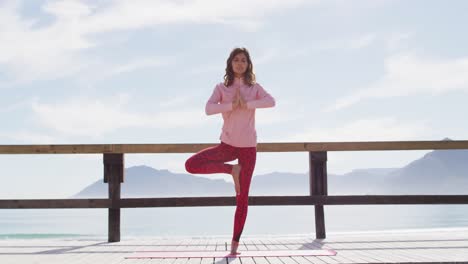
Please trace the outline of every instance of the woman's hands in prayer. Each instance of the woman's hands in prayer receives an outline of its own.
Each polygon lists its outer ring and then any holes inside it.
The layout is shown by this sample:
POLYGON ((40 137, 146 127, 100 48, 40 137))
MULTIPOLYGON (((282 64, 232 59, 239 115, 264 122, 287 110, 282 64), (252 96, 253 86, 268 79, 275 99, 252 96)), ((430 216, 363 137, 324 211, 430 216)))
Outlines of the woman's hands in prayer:
POLYGON ((238 108, 243 109, 247 109, 247 102, 245 101, 240 93, 240 87, 236 89, 236 93, 232 104, 233 111, 234 110, 238 108))

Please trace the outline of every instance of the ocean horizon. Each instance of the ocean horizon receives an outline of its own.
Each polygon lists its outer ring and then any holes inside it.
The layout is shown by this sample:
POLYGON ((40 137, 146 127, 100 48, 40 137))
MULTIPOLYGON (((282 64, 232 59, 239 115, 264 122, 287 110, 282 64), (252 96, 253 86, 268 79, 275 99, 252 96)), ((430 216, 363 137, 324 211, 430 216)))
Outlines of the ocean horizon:
MULTIPOLYGON (((325 222, 327 234, 339 233, 368 232, 390 232, 394 230, 416 230, 450 228, 468 228, 468 205, 349 205, 344 206, 325 206, 325 222)), ((228 207, 197 207, 175 208, 127 208, 121 209, 121 236, 123 240, 127 237, 204 237, 231 236, 233 225, 235 206, 228 207)), ((1 209, 0 214, 0 239, 107 239, 107 209, 1 209)), ((313 206, 250 206, 243 234, 245 236, 315 234, 314 211, 313 206)))

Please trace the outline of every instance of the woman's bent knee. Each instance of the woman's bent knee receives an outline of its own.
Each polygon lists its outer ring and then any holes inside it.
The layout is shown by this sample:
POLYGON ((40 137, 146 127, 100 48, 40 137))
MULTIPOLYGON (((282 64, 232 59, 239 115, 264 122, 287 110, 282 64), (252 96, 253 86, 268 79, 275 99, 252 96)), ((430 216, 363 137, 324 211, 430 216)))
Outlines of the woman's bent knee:
POLYGON ((191 158, 189 158, 185 163, 185 167, 187 172, 192 173, 196 173, 196 171, 194 167, 193 159, 191 158))

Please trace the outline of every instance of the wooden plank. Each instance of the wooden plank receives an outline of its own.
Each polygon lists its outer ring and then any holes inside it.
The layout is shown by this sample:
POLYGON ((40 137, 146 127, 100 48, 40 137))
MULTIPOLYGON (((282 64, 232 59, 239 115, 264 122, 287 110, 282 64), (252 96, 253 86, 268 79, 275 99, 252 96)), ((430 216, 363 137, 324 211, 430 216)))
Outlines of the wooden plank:
MULTIPOLYGON (((218 145, 218 143, 190 143, 188 144, 76 144, 70 145, 66 144, 62 145, 0 145, 0 154, 93 154, 116 153, 195 153, 206 148, 218 145)), ((424 150, 447 149, 468 149, 468 140, 454 140, 452 141, 382 141, 378 142, 374 141, 360 142, 319 142, 257 143, 257 152, 293 152, 316 151, 371 151, 394 150, 424 150)))
POLYGON ((400 254, 409 259, 412 261, 425 262, 430 261, 434 261, 435 260, 431 257, 424 254, 418 254, 417 248, 423 248, 425 252, 426 251, 430 251, 432 242, 428 241, 407 241, 404 239, 400 239, 393 242, 392 245, 394 249, 394 251, 398 254, 400 254), (429 248, 425 249, 424 248, 426 247, 429 246, 429 248))
MULTIPOLYGON (((404 251, 400 248, 403 246, 399 245, 398 244, 398 240, 396 241, 387 241, 383 243, 381 243, 384 247, 385 248, 385 252, 389 257, 389 259, 393 261, 404 262, 413 262, 417 261, 417 258, 408 254, 409 253, 404 251)), ((409 242, 405 242, 406 245, 409 242)))
MULTIPOLYGON (((333 247, 340 247, 337 249, 345 254, 352 249, 355 253, 365 257, 367 261, 375 262, 375 260, 382 262, 424 262, 433 261, 437 262, 455 260, 447 258, 447 254, 443 255, 434 252, 439 247, 444 247, 448 249, 454 245, 463 247, 465 245, 463 241, 452 241, 442 236, 431 236, 427 238, 425 233, 413 234, 397 233, 394 235, 385 234, 381 236, 365 236, 365 242, 359 237, 339 237, 343 244, 333 243, 333 247)), ((452 233, 449 237, 453 237, 457 233, 452 233)))
MULTIPOLYGON (((227 245, 227 243, 228 239, 219 237, 215 238, 217 239, 213 239, 216 241, 216 251, 226 251, 229 249, 229 245, 227 245)), ((225 258, 213 258, 213 262, 217 264, 228 264, 227 259, 225 258)))
MULTIPOLYGON (((387 248, 377 255, 379 255, 386 262, 405 262, 409 260, 403 256, 400 255, 396 252, 392 250, 392 244, 384 243, 379 243, 379 248, 387 248)), ((346 242, 346 247, 349 248, 353 248, 355 247, 355 243, 346 242)), ((369 243, 373 246, 371 247, 376 247, 374 242, 369 241, 369 243)), ((347 250, 342 252, 346 255, 348 254, 347 250)), ((375 251, 378 252, 380 251, 375 251)), ((378 253, 373 253, 376 254, 378 253)))
MULTIPOLYGON (((334 264, 339 263, 343 263, 350 262, 346 259, 342 259, 341 254, 337 256, 318 256, 314 257, 326 263, 334 264)), ((310 249, 319 249, 326 248, 322 242, 323 240, 312 239, 308 238, 310 239, 304 239, 303 246, 310 249)), ((312 257, 307 257, 305 258, 309 259, 312 257)))
POLYGON ((380 256, 383 254, 379 254, 375 251, 377 250, 368 250, 364 249, 360 250, 356 249, 351 252, 365 259, 366 264, 367 263, 372 262, 370 263, 381 262, 386 262, 386 259, 380 256))
MULTIPOLYGON (((313 196, 253 196, 249 197, 249 206, 282 205, 312 205, 316 204, 329 205, 360 205, 383 204, 468 204, 468 195, 334 195, 330 196, 317 195, 313 196)), ((122 208, 153 207, 178 207, 201 206, 231 206, 235 205, 235 197, 170 197, 168 198, 126 198, 121 200, 121 204, 122 208)))
MULTIPOLYGON (((56 250, 52 250, 58 255, 66 255, 70 254, 74 257, 65 262, 68 263, 90 263, 94 259, 104 259, 106 254, 96 254, 98 250, 93 250, 98 248, 99 243, 91 241, 85 241, 84 243, 80 243, 74 242, 69 244, 69 243, 52 240, 52 242, 57 246, 56 250), (67 247, 61 249, 60 245, 66 245, 67 247)), ((62 258, 62 264, 64 261, 62 258)))
MULTIPOLYGON (((287 250, 288 248, 287 246, 283 244, 284 243, 284 238, 280 238, 270 237, 269 238, 265 238, 261 240, 269 250, 287 250)), ((267 257, 266 259, 271 263, 278 263, 291 264, 295 264, 299 263, 295 260, 298 258, 288 257, 267 257)), ((308 260, 307 263, 309 263, 308 260)))
MULTIPOLYGON (((241 256, 239 256, 231 258, 231 257, 226 258, 227 263, 231 264, 241 264, 240 257, 241 256)), ((230 238, 228 243, 227 241, 227 250, 230 251, 231 247, 232 240, 230 238)), ((241 243, 239 241, 238 251, 242 251, 245 250, 245 249, 241 243)))
MULTIPOLYGON (((327 156, 327 152, 309 152, 309 172, 310 196, 319 195, 327 195, 326 185, 327 171, 326 166, 327 156)), ((315 218, 315 222, 316 238, 322 239, 326 237, 325 225, 324 210, 323 205, 315 205, 315 212, 314 216, 315 218)))
POLYGON ((190 258, 184 263, 191 264, 201 264, 201 262, 202 258, 190 258))
MULTIPOLYGON (((248 249, 243 242, 243 240, 242 238, 239 242, 238 248, 238 252, 242 252, 240 253, 247 251, 248 249)), ((243 256, 238 256, 241 257, 243 256)))
MULTIPOLYGON (((452 261, 456 261, 456 255, 454 254, 445 254, 445 250, 436 248, 437 249, 433 249, 429 252, 425 252, 426 254, 430 254, 432 259, 435 260, 440 259, 438 260, 444 261, 448 261, 446 262, 452 261)), ((464 258, 464 259, 468 259, 468 256, 464 258)))
MULTIPOLYGON (((189 245, 192 241, 190 238, 186 238, 182 239, 180 244, 176 247, 175 251, 183 251, 190 250, 189 245)), ((173 264, 184 264, 188 262, 189 258, 176 258, 173 264)))
MULTIPOLYGON (((253 196, 249 197, 249 206, 282 205, 312 205, 316 204, 329 205, 360 205, 383 204, 468 204, 468 195, 335 195, 329 196, 316 195, 312 196, 253 196)), ((235 197, 170 197, 168 198, 126 198, 121 200, 121 204, 122 208, 153 207, 178 207, 201 206, 231 206, 235 205, 235 197)))
POLYGON ((442 246, 441 244, 436 244, 432 242, 428 241, 410 241, 410 242, 402 240, 395 243, 393 245, 396 249, 395 251, 400 254, 412 260, 413 261, 417 261, 421 262, 426 261, 434 261, 434 258, 428 255, 423 253, 426 252, 431 252, 434 248, 442 246), (421 255, 420 248, 424 251, 421 255))
POLYGON ((255 264, 270 264, 266 258, 267 257, 254 257, 255 264))
POLYGON ((250 240, 252 239, 247 239, 240 242, 245 246, 246 250, 258 250, 257 246, 250 240))
MULTIPOLYGON (((286 250, 290 249, 290 247, 284 244, 287 244, 287 240, 283 238, 281 238, 283 239, 271 237, 273 238, 268 239, 274 246, 275 244, 275 248, 279 250, 286 250)), ((309 262, 303 258, 299 257, 279 257, 279 260, 283 262, 285 264, 295 264, 300 263, 302 263, 297 261, 304 261, 307 263, 309 262)))
MULTIPOLYGON (((186 245, 188 246, 187 249, 189 251, 197 251, 204 250, 206 247, 206 241, 203 239, 199 239, 191 238, 189 243, 186 245)), ((184 263, 189 264, 201 264, 201 262, 202 258, 188 258, 188 260, 184 263)))
POLYGON ((332 244, 335 246, 348 249, 345 251, 343 251, 344 257, 348 257, 348 259, 353 259, 353 261, 359 261, 363 263, 370 263, 381 262, 384 260, 375 255, 372 249, 372 253, 365 249, 369 248, 373 249, 378 247, 378 244, 368 241, 358 241, 360 240, 351 243, 347 242, 344 244, 332 244))
MULTIPOLYGON (((363 248, 363 245, 360 245, 360 242, 356 242, 351 245, 351 247, 346 250, 342 250, 342 257, 344 257, 354 262, 367 263, 374 262, 377 261, 373 258, 360 252, 360 248, 363 248)), ((342 244, 338 244, 334 243, 333 246, 336 247, 340 248, 340 247, 344 248, 349 247, 349 246, 348 242, 346 245, 342 244)), ((325 244, 325 248, 329 247, 325 244)))
MULTIPOLYGON (((388 256, 388 260, 392 262, 396 261, 399 262, 405 262, 412 261, 412 260, 403 254, 400 253, 403 253, 395 249, 395 243, 398 241, 391 241, 384 243, 384 247, 386 243, 387 245, 385 252, 388 256)), ((356 247, 357 243, 353 242, 354 243, 347 243, 349 248, 350 247, 356 247)), ((378 242, 374 241, 371 241, 370 244, 371 244, 370 248, 377 247, 374 245, 378 242)))
MULTIPOLYGON (((260 241, 266 246, 268 250, 278 250, 278 248, 276 244, 268 238, 262 238, 260 241)), ((271 264, 283 264, 282 258, 278 257, 266 257, 266 260, 271 264)), ((284 263, 287 264, 291 264, 290 262, 288 263, 284 263)))
MULTIPOLYGON (((338 252, 337 256, 263 258, 244 258, 240 256, 232 262, 247 264, 306 264, 315 263, 319 264, 332 263, 441 263, 451 262, 466 263, 468 259, 468 229, 455 229, 446 231, 433 230, 412 232, 397 231, 393 234, 388 232, 364 234, 334 234, 323 240, 317 240, 307 236, 273 236, 251 238, 243 240, 244 250, 249 250, 253 245, 257 249, 269 248, 271 250, 278 250, 287 249, 294 250, 310 248, 332 248, 338 252)), ((211 239, 166 239, 150 238, 138 238, 112 243, 107 243, 97 240, 41 239, 23 240, 18 239, 0 240, 0 263, 41 263, 56 264, 60 263, 79 264, 95 263, 126 264, 146 263, 175 264, 175 259, 144 259, 136 260, 124 259, 135 251, 148 250, 185 250, 204 247, 217 248, 218 244, 222 245, 231 239, 221 238, 212 238, 220 242, 211 243, 211 239)), ((225 258, 220 258, 216 263, 212 259, 192 258, 178 259, 177 264, 229 264, 225 258)))
POLYGON ((403 262, 407 261, 407 259, 403 259, 400 257, 393 254, 391 254, 386 250, 373 250, 372 253, 374 256, 374 258, 376 258, 381 262, 403 262))
POLYGON ((324 195, 328 193, 327 188, 327 163, 326 165, 327 159, 327 152, 314 152, 310 151, 309 154, 309 176, 310 186, 309 191, 310 195, 324 195))
MULTIPOLYGON (((209 251, 216 251, 217 246, 217 242, 216 239, 210 238, 205 242, 205 246, 204 250, 209 251)), ((202 258, 200 264, 214 264, 214 258, 202 258)))
MULTIPOLYGON (((27 255, 23 256, 24 260, 20 261, 12 256, 11 262, 0 259, 0 263, 40 263, 44 262, 49 263, 77 263, 90 255, 88 254, 75 253, 73 249, 75 249, 77 245, 73 246, 69 245, 69 243, 57 241, 41 239, 37 241, 24 240, 24 249, 28 248, 27 251, 27 255), (55 255, 52 259, 47 255, 55 255)), ((79 243, 80 246, 85 246, 92 245, 92 243, 87 242, 83 243, 79 243)))
MULTIPOLYGON (((240 250, 241 248, 241 253, 245 251, 256 250, 258 249, 250 239, 244 239, 240 241, 240 245, 243 247, 239 246, 240 250)), ((242 264, 256 264, 255 259, 254 257, 242 257, 242 253, 240 256, 240 260, 242 264)))
MULTIPOLYGON (((314 256, 292 256, 291 258, 295 261, 300 264, 314 263, 315 264, 324 264, 325 262, 314 256)), ((288 249, 293 250, 301 250, 305 249, 305 247, 302 242, 304 241, 301 239, 296 238, 294 239, 288 239, 286 243, 282 244, 288 249)))
POLYGON ((108 185, 108 197, 111 202, 110 206, 112 207, 108 209, 108 242, 116 242, 120 241, 120 227, 121 211, 120 207, 121 191, 121 182, 123 182, 124 174, 124 154, 104 154, 103 158, 104 168, 104 178, 107 179, 108 185))
MULTIPOLYGON (((255 196, 249 197, 249 206, 282 205, 312 205, 316 204, 329 205, 360 205, 383 204, 468 204, 468 195, 358 195, 326 196, 319 195, 315 196, 255 196)), ((168 207, 224 206, 235 206, 235 197, 170 197, 168 198, 124 198, 120 200, 120 208, 168 207)), ((111 201, 108 199, 36 199, 32 200, 26 199, 21 200, 0 200, 0 209, 18 209, 77 208, 111 208, 111 201)))
POLYGON ((242 264, 240 260, 240 257, 227 257, 226 259, 227 263, 232 264, 230 263, 235 264, 242 264))
MULTIPOLYGON (((323 142, 319 143, 309 142, 304 142, 304 149, 308 151, 370 151, 393 150, 424 150, 447 149, 468 149, 468 141, 389 141, 371 142, 323 142)), ((299 146, 293 146, 297 148, 299 146)))
POLYGON ((223 239, 217 238, 216 240, 215 238, 216 244, 216 251, 222 251, 227 250, 226 244, 224 243, 226 243, 225 239, 223 239))
POLYGON ((207 240, 202 238, 192 238, 191 243, 189 245, 189 249, 187 250, 191 250, 198 251, 205 250, 207 246, 207 240))
POLYGON ((267 240, 274 248, 274 249, 279 250, 285 250, 289 248, 285 245, 284 246, 284 241, 282 239, 274 238, 276 237, 272 237, 267 240))
MULTIPOLYGON (((166 240, 155 241, 151 239, 147 243, 143 243, 147 246, 139 249, 140 250, 165 250, 170 251, 176 249, 179 245, 183 243, 183 240, 178 240, 174 239, 166 240)), ((166 258, 162 259, 132 259, 132 262, 133 260, 135 264, 141 263, 146 264, 152 263, 150 264, 171 264, 175 263, 176 259, 172 258, 166 258)), ((121 264, 127 264, 129 259, 127 259, 121 264)))
POLYGON ((251 239, 251 242, 256 246, 258 250, 268 250, 268 247, 263 243, 261 239, 251 239))
POLYGON ((20 200, 0 200, 0 209, 22 209, 61 208, 109 208, 111 203, 109 199, 36 199, 32 200, 28 199, 22 199, 20 200))
MULTIPOLYGON (((116 244, 108 245, 91 246, 90 248, 83 248, 83 253, 90 249, 91 252, 84 253, 81 255, 86 255, 86 258, 77 260, 76 264, 83 264, 106 263, 118 263, 122 262, 129 253, 125 252, 118 251, 112 248, 116 244), (108 252, 114 252, 112 253, 106 253, 108 252)), ((65 262, 65 261, 61 263, 69 263, 73 264, 76 262, 65 262)), ((127 250, 127 248, 123 248, 123 251, 127 250)))

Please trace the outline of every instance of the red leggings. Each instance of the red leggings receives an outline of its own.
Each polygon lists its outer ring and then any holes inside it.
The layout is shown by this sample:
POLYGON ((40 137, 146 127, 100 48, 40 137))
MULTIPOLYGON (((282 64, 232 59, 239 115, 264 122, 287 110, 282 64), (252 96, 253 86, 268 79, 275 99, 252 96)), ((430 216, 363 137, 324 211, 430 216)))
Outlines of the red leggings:
POLYGON ((237 159, 241 167, 239 179, 240 185, 240 194, 236 195, 236 209, 234 223, 233 240, 238 242, 242 233, 247 215, 248 207, 248 197, 251 180, 256 161, 256 147, 235 147, 222 142, 219 145, 202 150, 192 156, 186 161, 185 165, 187 172, 197 174, 203 174, 222 173, 231 174, 233 165, 223 163, 237 159))

